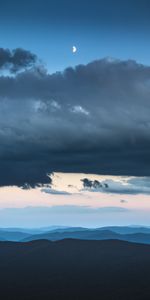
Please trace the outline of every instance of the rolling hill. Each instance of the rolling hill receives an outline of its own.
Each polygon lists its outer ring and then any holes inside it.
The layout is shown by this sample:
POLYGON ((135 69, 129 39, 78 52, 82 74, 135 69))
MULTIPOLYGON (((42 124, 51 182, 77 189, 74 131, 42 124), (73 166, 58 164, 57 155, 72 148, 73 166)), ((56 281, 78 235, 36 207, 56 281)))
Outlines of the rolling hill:
POLYGON ((90 240, 107 240, 114 239, 128 241, 132 242, 150 244, 150 233, 143 233, 139 232, 130 234, 123 234, 117 233, 107 229, 93 229, 95 230, 89 229, 80 229, 70 231, 66 230, 62 231, 57 230, 40 234, 32 235, 28 236, 21 241, 25 242, 35 240, 39 240, 44 239, 53 241, 71 238, 73 239, 90 240))
POLYGON ((0 228, 0 241, 9 241, 26 242, 34 240, 42 240, 44 239, 53 241, 71 238, 71 239, 94 240, 105 240, 114 239, 127 241, 132 242, 150 244, 150 227, 140 227, 116 226, 96 228, 92 229, 88 228, 76 227, 63 227, 51 226, 53 227, 39 228, 30 228, 26 229, 20 228, 0 228))

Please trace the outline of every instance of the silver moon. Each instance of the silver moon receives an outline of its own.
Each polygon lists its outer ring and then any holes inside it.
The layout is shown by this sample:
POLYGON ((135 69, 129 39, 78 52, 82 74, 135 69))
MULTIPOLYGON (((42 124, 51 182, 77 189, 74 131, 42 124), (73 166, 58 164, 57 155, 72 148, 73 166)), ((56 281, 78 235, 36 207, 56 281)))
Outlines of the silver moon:
POLYGON ((77 52, 77 50, 76 46, 73 46, 72 48, 72 52, 75 53, 77 52))

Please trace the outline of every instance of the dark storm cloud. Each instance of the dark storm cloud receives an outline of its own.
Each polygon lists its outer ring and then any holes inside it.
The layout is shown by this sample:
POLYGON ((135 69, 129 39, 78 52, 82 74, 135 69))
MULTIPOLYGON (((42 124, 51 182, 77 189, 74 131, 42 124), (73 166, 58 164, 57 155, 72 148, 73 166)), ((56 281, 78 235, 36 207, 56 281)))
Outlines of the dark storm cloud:
POLYGON ((106 187, 106 189, 109 188, 108 184, 104 182, 104 183, 97 180, 91 180, 87 178, 82 179, 81 180, 83 183, 83 187, 86 188, 95 189, 95 190, 103 188, 105 189, 106 187))
POLYGON ((48 183, 50 179, 45 175, 54 171, 96 173, 102 174, 150 176, 150 86, 150 67, 138 64, 134 61, 122 61, 109 58, 95 61, 87 65, 80 65, 75 68, 68 68, 62 73, 58 72, 51 75, 42 67, 35 67, 18 74, 14 77, 0 76, 0 185, 15 184, 21 185, 27 182, 32 185, 36 183, 48 183))
POLYGON ((12 50, 1 48, 0 49, 0 71, 1 69, 5 70, 9 70, 11 73, 15 73, 28 67, 31 67, 36 63, 37 59, 36 55, 32 53, 29 51, 19 48, 12 50))

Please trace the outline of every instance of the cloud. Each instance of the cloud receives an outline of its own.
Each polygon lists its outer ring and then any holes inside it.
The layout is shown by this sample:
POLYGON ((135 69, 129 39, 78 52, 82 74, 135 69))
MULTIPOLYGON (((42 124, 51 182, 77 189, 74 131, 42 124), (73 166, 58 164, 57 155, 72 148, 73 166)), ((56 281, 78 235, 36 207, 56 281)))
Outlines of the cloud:
POLYGON ((123 199, 122 200, 121 198, 120 203, 124 204, 129 202, 128 201, 123 199))
POLYGON ((114 181, 115 180, 106 180, 106 183, 107 181, 109 188, 108 186, 107 192, 111 193, 126 194, 150 194, 150 188, 149 181, 150 183, 150 178, 135 178, 131 179, 128 179, 126 183, 114 181))
POLYGON ((48 194, 61 195, 71 195, 71 193, 64 191, 55 190, 50 188, 42 188, 41 191, 48 194))
POLYGON ((125 208, 113 206, 111 207, 101 207, 97 209, 97 212, 102 213, 120 213, 129 212, 129 210, 125 208))
MULTIPOLYGON (((150 194, 150 177, 140 177, 126 178, 126 180, 124 182, 123 178, 119 180, 115 179, 107 179, 107 175, 106 178, 106 179, 100 182, 97 180, 91 180, 86 178, 81 180, 83 183, 83 190, 87 190, 91 192, 102 192, 107 193, 126 194, 150 194)), ((124 201, 126 200, 122 200, 120 201, 124 201)))
POLYGON ((75 214, 73 215, 80 214, 92 214, 114 213, 118 212, 119 213, 126 212, 129 210, 128 209, 120 207, 114 207, 116 206, 110 207, 105 207, 93 208, 89 206, 68 205, 57 205, 59 206, 43 207, 45 206, 36 207, 28 206, 30 207, 20 208, 7 208, 0 210, 0 216, 4 213, 20 214, 20 216, 25 214, 26 213, 27 215, 32 214, 34 215, 39 214, 51 215, 56 214, 75 214))
POLYGON ((100 189, 105 189, 109 188, 109 187, 108 183, 104 182, 104 183, 99 181, 95 179, 96 180, 91 180, 87 178, 82 179, 80 180, 83 182, 83 186, 85 189, 89 189, 88 188, 96 190, 98 189, 102 190, 100 189))
POLYGON ((29 67, 33 67, 37 60, 37 56, 29 51, 19 48, 12 50, 1 48, 0 49, 0 70, 8 70, 12 73, 15 73, 21 70, 23 70, 29 67))
MULTIPOLYGON (((22 50, 26 59, 15 59, 16 50, 11 55, 14 61, 9 66, 10 71, 15 72, 33 64, 34 67, 12 76, 0 76, 0 185, 22 185, 26 183, 33 185, 37 183, 49 183, 48 173, 54 172, 75 172, 120 175, 145 176, 150 176, 150 138, 149 134, 150 126, 150 104, 149 100, 150 78, 150 67, 139 64, 134 61, 125 61, 105 59, 94 61, 86 65, 79 65, 74 68, 68 68, 62 72, 50 74, 42 67, 34 66, 35 57, 26 50, 22 50)), ((1 68, 5 66, 7 60, 1 57, 1 68)))
POLYGON ((64 205, 58 205, 60 206, 44 207, 37 207, 13 208, 6 208, 0 210, 0 226, 3 227, 26 227, 24 228, 31 227, 36 227, 56 225, 83 226, 87 226, 95 224, 97 226, 101 224, 106 224, 106 219, 104 218, 108 217, 108 221, 107 225, 111 223, 112 218, 114 218, 116 224, 117 217, 126 217, 129 211, 125 208, 116 207, 112 207, 92 208, 88 206, 64 205))
POLYGON ((82 114, 89 115, 89 112, 81 106, 74 106, 71 108, 71 112, 79 114, 82 114))

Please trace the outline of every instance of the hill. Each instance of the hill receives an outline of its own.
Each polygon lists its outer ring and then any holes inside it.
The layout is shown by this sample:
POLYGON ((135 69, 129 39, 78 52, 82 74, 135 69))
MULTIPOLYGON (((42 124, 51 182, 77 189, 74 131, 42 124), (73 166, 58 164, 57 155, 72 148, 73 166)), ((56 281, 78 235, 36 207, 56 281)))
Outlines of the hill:
POLYGON ((127 241, 132 242, 150 244, 150 227, 137 227, 119 226, 115 226, 96 228, 90 229, 92 228, 72 227, 68 227, 50 226, 52 227, 40 228, 30 228, 26 229, 20 228, 0 228, 0 241, 11 241, 26 242, 34 240, 41 240, 45 239, 53 241, 71 238, 71 239, 92 240, 102 240, 115 239, 127 241))
POLYGON ((112 240, 104 241, 94 241, 72 240, 70 239, 53 242, 43 240, 24 243, 0 242, 0 264, 1 268, 0 277, 0 295, 2 299, 25 300, 42 300, 56 300, 60 299, 71 300, 81 300, 85 299, 92 300, 113 300, 111 299, 120 300, 146 300, 150 299, 150 284, 149 286, 150 277, 149 273, 150 267, 150 245, 145 245, 112 240))
POLYGON ((22 241, 29 241, 36 240, 45 239, 53 241, 60 240, 68 238, 86 240, 106 240, 115 239, 133 242, 140 243, 150 244, 150 233, 143 233, 139 232, 135 233, 128 233, 128 234, 113 232, 111 229, 110 231, 108 226, 108 229, 101 229, 103 228, 97 229, 80 229, 74 230, 76 229, 68 230, 69 229, 63 230, 55 230, 50 232, 42 233, 43 234, 30 235, 23 239, 22 241))

